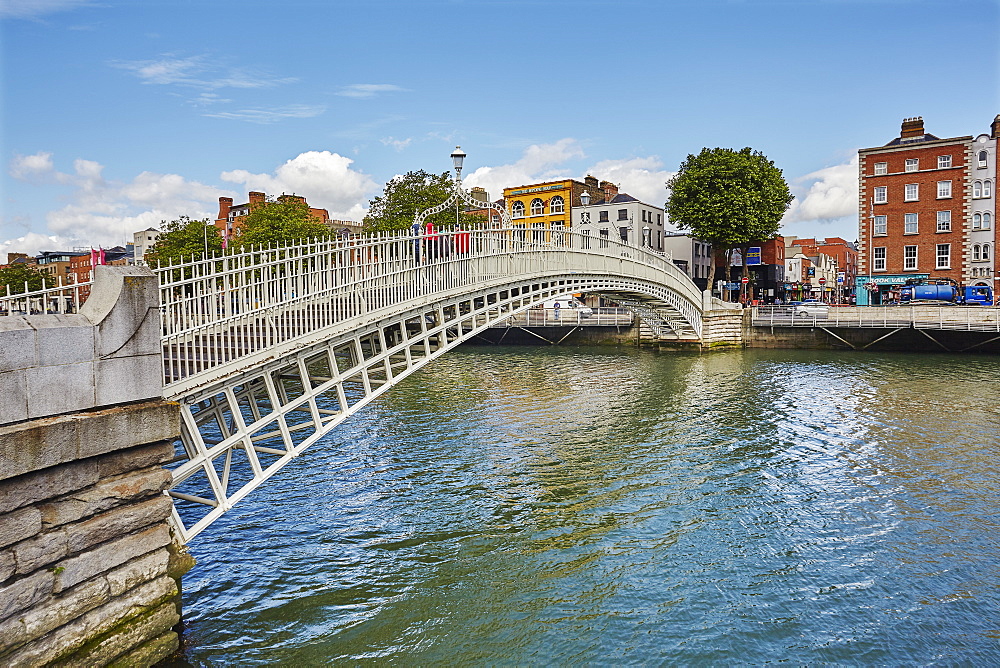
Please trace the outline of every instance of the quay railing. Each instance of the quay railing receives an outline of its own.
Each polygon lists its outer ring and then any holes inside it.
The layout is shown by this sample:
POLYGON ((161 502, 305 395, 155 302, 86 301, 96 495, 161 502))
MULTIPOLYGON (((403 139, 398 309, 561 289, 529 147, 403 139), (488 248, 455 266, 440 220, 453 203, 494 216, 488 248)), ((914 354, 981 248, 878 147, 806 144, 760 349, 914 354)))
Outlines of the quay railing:
POLYGON ((752 325, 766 327, 814 327, 875 328, 902 328, 993 332, 1000 332, 1000 306, 962 306, 902 305, 891 306, 830 307, 825 314, 815 313, 795 315, 795 306, 765 306, 753 307, 751 314, 752 325))
POLYGON ((584 315, 580 309, 567 308, 563 309, 539 308, 533 308, 510 317, 499 323, 494 327, 566 327, 589 326, 631 326, 634 322, 634 314, 626 308, 606 307, 592 308, 592 315, 588 316, 584 315))

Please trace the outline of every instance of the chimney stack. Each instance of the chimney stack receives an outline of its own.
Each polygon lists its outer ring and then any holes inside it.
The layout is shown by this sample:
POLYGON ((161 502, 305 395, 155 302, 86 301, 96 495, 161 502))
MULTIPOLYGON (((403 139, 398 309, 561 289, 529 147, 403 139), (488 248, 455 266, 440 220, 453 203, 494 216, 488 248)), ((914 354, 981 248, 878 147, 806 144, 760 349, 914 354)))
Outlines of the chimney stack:
MULTIPOLYGON (((595 191, 599 189, 598 178, 588 175, 584 178, 584 182, 587 188, 595 191)), ((595 193, 591 193, 592 196, 595 193)))
POLYGON ((219 197, 219 212, 217 220, 223 220, 227 219, 230 209, 233 204, 233 199, 226 197, 219 197))
POLYGON ((995 139, 1000 139, 1000 113, 995 118, 991 126, 991 137, 995 139))
POLYGON ((251 211, 255 206, 264 204, 265 200, 265 195, 263 192, 251 191, 249 194, 249 203, 251 211))
POLYGON ((924 136, 924 126, 922 117, 906 118, 902 122, 900 138, 902 139, 913 138, 919 138, 924 136))
POLYGON ((619 193, 618 187, 614 184, 608 181, 602 181, 600 184, 600 189, 604 191, 606 200, 605 201, 609 202, 619 193))

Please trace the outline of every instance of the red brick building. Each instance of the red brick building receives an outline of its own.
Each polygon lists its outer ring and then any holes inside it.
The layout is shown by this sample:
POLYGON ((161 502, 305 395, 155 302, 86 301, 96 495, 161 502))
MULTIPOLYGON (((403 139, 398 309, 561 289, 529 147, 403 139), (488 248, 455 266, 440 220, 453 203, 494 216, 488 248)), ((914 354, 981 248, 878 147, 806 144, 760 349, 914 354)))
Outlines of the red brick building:
POLYGON ((989 134, 942 139, 925 131, 922 117, 903 120, 900 136, 883 146, 859 150, 859 232, 858 303, 881 303, 884 295, 909 277, 926 276, 949 278, 963 284, 985 284, 997 288, 994 255, 996 244, 995 220, 997 212, 995 191, 997 146, 1000 135, 1000 118, 999 114, 993 122, 989 134), (868 301, 863 285, 872 298, 868 301))
MULTIPOLYGON (((254 209, 265 204, 267 200, 264 192, 250 191, 248 195, 248 203, 233 205, 233 198, 219 197, 219 212, 214 225, 223 239, 231 239, 240 226, 247 215, 254 209)), ((330 217, 328 211, 324 209, 309 207, 310 212, 320 223, 330 226, 330 217)), ((277 198, 281 200, 296 199, 307 205, 306 199, 300 196, 283 194, 277 198)))

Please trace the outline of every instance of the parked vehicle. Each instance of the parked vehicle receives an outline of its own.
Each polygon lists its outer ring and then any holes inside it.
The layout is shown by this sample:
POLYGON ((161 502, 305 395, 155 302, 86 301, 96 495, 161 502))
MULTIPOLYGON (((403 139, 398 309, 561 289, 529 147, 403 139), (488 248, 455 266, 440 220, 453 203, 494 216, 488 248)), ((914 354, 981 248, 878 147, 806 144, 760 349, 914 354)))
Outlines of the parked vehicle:
POLYGON ((995 302, 992 288, 988 286, 962 286, 952 279, 948 278, 929 278, 925 279, 910 281, 900 289, 900 303, 914 305, 918 303, 937 302, 970 305, 991 305, 995 302))
POLYGON ((964 303, 968 305, 977 305, 988 306, 994 304, 994 296, 992 287, 979 285, 975 286, 965 286, 964 291, 964 303))
POLYGON ((793 312, 794 316, 800 316, 818 318, 824 318, 828 317, 829 309, 829 305, 818 300, 810 299, 793 305, 793 312))
POLYGON ((593 310, 579 301, 573 298, 564 298, 562 299, 547 300, 541 304, 541 308, 546 309, 553 310, 557 308, 570 310, 584 318, 593 316, 593 310))

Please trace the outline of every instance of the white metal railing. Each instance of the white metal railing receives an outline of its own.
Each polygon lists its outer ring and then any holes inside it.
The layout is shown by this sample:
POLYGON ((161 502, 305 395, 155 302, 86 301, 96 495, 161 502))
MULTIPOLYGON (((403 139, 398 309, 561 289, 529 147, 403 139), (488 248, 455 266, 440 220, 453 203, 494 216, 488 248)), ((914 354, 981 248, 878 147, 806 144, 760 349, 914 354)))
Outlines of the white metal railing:
POLYGON ((289 352, 297 341, 392 311, 405 304, 438 295, 475 292, 478 287, 509 279, 581 274, 620 277, 666 287, 674 308, 697 332, 700 328, 702 294, 690 278, 662 255, 611 239, 597 239, 567 230, 539 230, 514 226, 413 234, 408 231, 317 241, 275 248, 253 248, 154 269, 159 278, 166 386, 229 365, 252 366, 258 360, 289 352))
POLYGON ((634 321, 634 316, 632 312, 623 308, 602 307, 593 309, 591 316, 585 316, 580 309, 567 308, 563 309, 533 308, 510 317, 498 325, 498 327, 556 327, 579 326, 630 326, 634 321))
POLYGON ((768 306, 754 307, 751 316, 753 326, 808 327, 886 328, 900 328, 1000 332, 1000 308, 977 306, 904 306, 830 307, 826 314, 795 315, 795 306, 768 306))
POLYGON ((13 292, 20 286, 12 285, 1 286, 0 295, 0 316, 75 313, 90 292, 93 280, 70 284, 62 284, 61 280, 54 286, 46 286, 44 280, 42 289, 30 291, 26 282, 21 292, 13 292))

